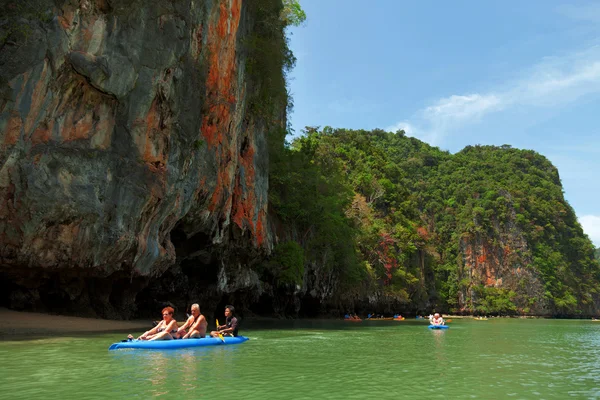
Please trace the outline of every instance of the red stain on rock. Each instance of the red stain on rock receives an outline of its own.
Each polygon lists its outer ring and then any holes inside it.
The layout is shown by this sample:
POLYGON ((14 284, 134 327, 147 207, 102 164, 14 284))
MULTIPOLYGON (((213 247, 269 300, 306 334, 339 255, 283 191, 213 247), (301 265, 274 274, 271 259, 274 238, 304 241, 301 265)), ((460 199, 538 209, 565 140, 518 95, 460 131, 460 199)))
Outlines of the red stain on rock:
POLYGON ((20 136, 22 127, 22 120, 19 114, 15 111, 11 112, 11 116, 8 121, 4 135, 3 145, 12 145, 16 144, 20 136))
POLYGON ((264 222, 266 219, 266 214, 264 210, 260 210, 257 220, 255 234, 256 242, 258 247, 261 247, 265 241, 266 237, 266 233, 264 227, 264 222))
POLYGON ((257 203, 255 187, 255 182, 256 178, 255 174, 254 161, 255 150, 248 140, 247 148, 243 149, 238 162, 243 169, 244 183, 240 182, 240 174, 238 176, 234 190, 232 209, 233 217, 233 222, 242 230, 248 228, 255 239, 256 244, 260 247, 265 240, 264 223, 265 214, 262 209, 255 217, 255 211, 257 203))
POLYGON ((49 142, 51 138, 52 134, 51 130, 47 128, 49 127, 43 126, 39 126, 32 134, 30 140, 31 144, 35 146, 35 145, 42 144, 49 142))
POLYGON ((482 264, 486 262, 487 258, 485 252, 481 252, 483 253, 478 256, 477 257, 477 262, 478 264, 482 264))
POLYGON ((208 111, 202 121, 201 132, 209 148, 215 150, 215 157, 219 167, 216 185, 208 207, 209 210, 214 211, 224 204, 224 213, 229 212, 232 201, 230 192, 231 178, 229 171, 232 155, 230 138, 233 119, 232 111, 235 106, 235 97, 231 95, 234 91, 233 83, 237 68, 236 48, 237 34, 240 18, 241 0, 232 0, 230 9, 225 5, 229 3, 225 1, 220 2, 218 20, 214 23, 209 24, 207 41, 209 49, 209 66, 206 84, 206 104, 208 111), (223 202, 223 196, 228 193, 230 194, 223 202))
POLYGON ((58 16, 58 20, 62 28, 65 30, 71 29, 75 14, 74 10, 70 9, 63 9, 63 14, 60 16, 58 16))

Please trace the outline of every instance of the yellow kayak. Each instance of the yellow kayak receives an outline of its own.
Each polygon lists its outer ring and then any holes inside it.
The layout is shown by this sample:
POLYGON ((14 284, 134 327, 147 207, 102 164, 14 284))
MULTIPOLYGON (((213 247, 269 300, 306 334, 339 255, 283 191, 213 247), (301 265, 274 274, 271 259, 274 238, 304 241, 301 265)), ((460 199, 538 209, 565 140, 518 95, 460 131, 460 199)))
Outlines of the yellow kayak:
POLYGON ((488 319, 489 318, 479 317, 475 317, 474 320, 487 321, 488 319))

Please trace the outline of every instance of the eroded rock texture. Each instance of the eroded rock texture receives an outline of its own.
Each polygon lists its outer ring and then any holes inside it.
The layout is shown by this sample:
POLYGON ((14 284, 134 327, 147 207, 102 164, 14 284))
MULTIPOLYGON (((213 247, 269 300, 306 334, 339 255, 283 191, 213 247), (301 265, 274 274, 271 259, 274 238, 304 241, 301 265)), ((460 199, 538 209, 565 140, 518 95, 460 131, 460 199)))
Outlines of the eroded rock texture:
MULTIPOLYGON (((248 115, 244 43, 253 22, 242 0, 130 0, 33 0, 30 7, 16 1, 3 0, 5 27, 14 30, 1 42, 0 57, 0 265, 3 281, 4 304, 14 307, 34 307, 40 304, 68 305, 107 317, 131 316, 136 293, 153 277, 161 275, 180 258, 186 268, 208 268, 212 274, 226 274, 224 266, 238 267, 249 260, 236 258, 236 254, 251 254, 271 246, 265 230, 268 162, 263 124, 248 115)), ((242 274, 242 283, 226 282, 238 288, 254 284, 253 278, 242 274)))

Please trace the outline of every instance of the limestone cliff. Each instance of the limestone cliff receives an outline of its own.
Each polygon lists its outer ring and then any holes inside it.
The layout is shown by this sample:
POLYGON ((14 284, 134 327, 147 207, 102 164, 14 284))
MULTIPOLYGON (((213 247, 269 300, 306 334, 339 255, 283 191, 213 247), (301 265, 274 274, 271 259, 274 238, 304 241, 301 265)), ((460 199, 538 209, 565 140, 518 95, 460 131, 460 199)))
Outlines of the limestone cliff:
POLYGON ((0 45, 0 262, 5 304, 17 308, 53 303, 83 309, 91 305, 99 316, 112 317, 130 315, 135 297, 151 278, 163 274, 177 259, 196 258, 220 271, 227 262, 241 263, 235 252, 241 249, 247 259, 271 246, 266 227, 268 158, 264 122, 248 113, 248 97, 254 83, 247 75, 245 43, 254 19, 244 0, 128 0, 34 0, 26 2, 3 0, 0 45))

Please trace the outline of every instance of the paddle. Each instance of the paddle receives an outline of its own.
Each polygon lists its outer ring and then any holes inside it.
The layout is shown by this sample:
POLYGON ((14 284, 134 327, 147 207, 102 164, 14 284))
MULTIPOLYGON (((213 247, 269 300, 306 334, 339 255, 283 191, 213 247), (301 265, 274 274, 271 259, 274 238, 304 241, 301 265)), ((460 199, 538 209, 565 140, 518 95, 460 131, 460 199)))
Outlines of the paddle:
POLYGON ((224 338, 222 334, 218 331, 219 323, 217 318, 216 320, 217 330, 219 338, 224 342, 224 338))

